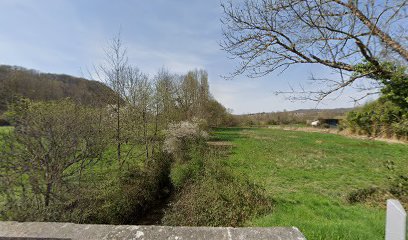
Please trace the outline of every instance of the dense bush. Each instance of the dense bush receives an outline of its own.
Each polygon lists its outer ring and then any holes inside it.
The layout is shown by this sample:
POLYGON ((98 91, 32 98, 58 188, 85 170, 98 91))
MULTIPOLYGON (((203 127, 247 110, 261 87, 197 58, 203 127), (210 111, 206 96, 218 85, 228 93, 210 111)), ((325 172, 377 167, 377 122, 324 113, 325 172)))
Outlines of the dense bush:
POLYGON ((155 201, 163 197, 162 194, 168 194, 170 186, 168 177, 170 164, 166 155, 159 155, 148 167, 142 168, 135 166, 129 168, 121 171, 116 178, 113 178, 100 184, 92 191, 88 191, 89 195, 78 199, 78 204, 83 205, 76 209, 70 217, 74 217, 75 222, 88 223, 130 224, 137 224, 139 219, 148 211, 155 201))
POLYGON ((111 142, 110 136, 109 119, 104 119, 99 110, 78 105, 68 100, 62 100, 51 102, 32 102, 28 100, 22 100, 9 111, 7 115, 15 126, 14 130, 1 136, 0 142, 5 143, 0 145, 0 178, 1 184, 0 193, 5 205, 1 210, 1 218, 7 220, 30 221, 66 221, 84 223, 109 223, 121 224, 132 223, 145 213, 166 187, 169 182, 170 156, 159 151, 155 152, 148 164, 144 164, 136 157, 130 156, 125 167, 118 168, 116 161, 112 161, 109 146, 111 142))
POLYGON ((166 131, 166 137, 164 143, 164 150, 175 157, 173 158, 178 162, 184 162, 190 160, 189 153, 190 149, 203 142, 209 135, 200 127, 200 120, 196 119, 192 121, 184 121, 174 124, 170 124, 168 129, 166 131))
POLYGON ((408 138, 408 78, 406 66, 400 66, 390 62, 382 62, 379 66, 366 62, 356 66, 356 72, 360 74, 364 74, 380 82, 382 86, 381 91, 381 97, 376 101, 368 104, 357 110, 350 112, 347 117, 348 124, 351 131, 370 136, 383 136, 388 137, 395 136, 399 138, 408 138), (380 66, 384 71, 378 72, 380 66), (376 71, 379 74, 371 74, 376 71))
POLYGON ((399 107, 394 103, 383 98, 380 98, 379 100, 365 105, 358 109, 348 113, 346 123, 346 125, 351 132, 375 137, 377 136, 390 137, 394 136, 402 138, 406 138, 408 135, 408 113, 403 109, 399 107))
POLYGON ((190 158, 189 156, 190 160, 189 162, 177 162, 173 163, 171 170, 170 175, 171 182, 176 190, 178 190, 182 188, 186 183, 191 182, 197 180, 197 177, 201 175, 204 167, 204 161, 203 157, 193 153, 194 150, 190 150, 190 158))
POLYGON ((396 135, 406 139, 408 139, 408 114, 404 114, 399 121, 392 124, 391 126, 396 135))
POLYGON ((169 194, 169 157, 163 154, 158 156, 148 167, 131 166, 123 170, 107 173, 102 173, 98 176, 93 173, 88 176, 84 176, 84 184, 80 185, 70 186, 74 189, 62 189, 59 195, 61 201, 52 201, 47 207, 38 203, 38 199, 33 195, 27 195, 16 202, 10 202, 2 213, 2 217, 8 220, 31 221, 57 221, 81 223, 120 224, 136 224, 139 219, 146 213, 157 199, 161 198, 163 194, 169 194))
POLYGON ((79 183, 84 167, 99 162, 106 147, 106 143, 103 133, 101 121, 97 121, 99 112, 88 107, 80 106, 68 100, 62 100, 54 102, 39 102, 35 103, 28 100, 20 100, 7 115, 15 126, 14 130, 9 132, 6 140, 2 146, 0 153, 1 160, 0 172, 5 174, 0 176, 9 190, 3 193, 6 197, 6 204, 8 208, 13 209, 28 208, 25 210, 37 209, 47 213, 55 202, 62 202, 69 198, 70 194, 75 192, 75 186, 79 183))
POLYGON ((368 188, 364 188, 353 191, 349 193, 347 197, 347 201, 350 203, 359 203, 363 202, 377 192, 378 192, 378 188, 374 187, 370 187, 368 188))
POLYGON ((171 170, 171 180, 177 191, 172 202, 163 219, 163 223, 167 225, 206 226, 239 226, 249 219, 266 211, 271 209, 271 200, 264 197, 262 189, 258 186, 250 183, 244 179, 238 178, 231 173, 214 151, 210 151, 209 147, 204 141, 199 144, 191 145, 186 151, 188 161, 176 161, 171 170))
POLYGON ((245 180, 236 177, 223 165, 222 160, 214 151, 220 151, 217 149, 210 149, 206 141, 207 134, 201 130, 200 125, 196 122, 183 122, 171 125, 167 132, 164 148, 170 154, 174 156, 175 160, 172 165, 170 175, 171 181, 176 191, 169 207, 166 211, 162 222, 167 225, 202 226, 240 226, 247 220, 256 215, 261 214, 265 211, 271 209, 271 201, 265 198, 261 190, 258 186, 251 184, 245 180))
POLYGON ((217 160, 206 159, 202 175, 196 176, 185 183, 181 191, 177 193, 174 200, 165 214, 163 221, 164 225, 195 226, 240 226, 246 221, 257 215, 259 215, 271 210, 272 205, 272 201, 264 197, 263 190, 258 186, 236 177, 231 173, 217 160))
POLYGON ((164 143, 164 151, 171 155, 174 160, 173 164, 172 164, 170 176, 173 186, 177 189, 181 188, 187 180, 192 180, 196 176, 200 174, 200 172, 203 168, 203 156, 205 156, 206 143, 205 141, 208 135, 205 131, 201 130, 206 127, 205 121, 194 119, 192 122, 184 121, 169 125, 169 127, 166 131, 166 135, 164 143))
POLYGON ((0 115, 0 126, 8 126, 11 124, 9 122, 0 115))
POLYGON ((387 101, 391 102, 399 108, 406 112, 408 109, 408 74, 406 65, 399 65, 392 62, 381 62, 377 65, 370 62, 364 62, 360 64, 356 65, 356 69, 355 76, 362 75, 367 76, 372 79, 376 80, 382 85, 381 92, 381 98, 387 101), (382 69, 381 72, 377 70, 382 69))
POLYGON ((391 193, 395 195, 395 196, 408 198, 408 175, 401 175, 394 179, 394 180, 391 185, 390 190, 391 193))

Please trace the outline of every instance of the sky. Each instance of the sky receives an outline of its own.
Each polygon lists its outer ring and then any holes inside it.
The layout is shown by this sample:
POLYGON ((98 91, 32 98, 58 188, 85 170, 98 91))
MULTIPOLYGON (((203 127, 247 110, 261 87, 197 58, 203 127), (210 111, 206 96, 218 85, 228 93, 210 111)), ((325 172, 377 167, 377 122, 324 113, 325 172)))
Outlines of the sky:
POLYGON ((0 64, 15 65, 50 73, 62 73, 80 77, 87 77, 88 70, 102 62, 104 57, 104 51, 109 41, 120 32, 128 53, 129 62, 151 76, 161 68, 165 68, 172 72, 181 74, 194 69, 205 69, 209 74, 210 91, 217 100, 237 114, 315 108, 353 107, 354 103, 350 97, 354 90, 348 90, 333 99, 327 99, 319 104, 311 101, 303 102, 291 102, 281 95, 275 95, 276 91, 288 91, 293 86, 308 84, 311 74, 318 76, 332 76, 329 70, 319 66, 295 66, 282 73, 275 73, 256 79, 240 76, 230 80, 223 78, 237 66, 237 62, 230 59, 228 54, 220 49, 219 44, 222 40, 222 26, 220 20, 222 13, 219 0, 114 0, 0 0, 0 64))

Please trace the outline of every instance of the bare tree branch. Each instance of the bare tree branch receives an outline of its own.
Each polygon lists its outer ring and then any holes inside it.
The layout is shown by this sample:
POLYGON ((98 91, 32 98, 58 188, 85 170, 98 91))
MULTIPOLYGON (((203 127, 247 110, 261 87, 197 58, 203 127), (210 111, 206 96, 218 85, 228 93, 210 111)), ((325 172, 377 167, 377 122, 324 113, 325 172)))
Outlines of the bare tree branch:
POLYGON ((230 0, 223 3, 224 17, 222 18, 224 39, 220 47, 242 63, 228 77, 234 77, 245 73, 249 77, 257 77, 266 75, 279 69, 283 71, 296 64, 321 64, 341 74, 341 79, 326 81, 328 88, 312 91, 293 91, 292 93, 305 93, 306 97, 319 101, 333 93, 350 86, 359 79, 372 77, 378 75, 391 75, 381 67, 381 61, 392 61, 399 65, 406 65, 408 61, 407 39, 408 23, 407 18, 408 0, 383 1, 375 0, 360 1, 332 0, 243 0, 238 3, 230 0), (369 63, 375 67, 373 71, 363 76, 351 74, 357 71, 356 66, 364 62, 369 63))

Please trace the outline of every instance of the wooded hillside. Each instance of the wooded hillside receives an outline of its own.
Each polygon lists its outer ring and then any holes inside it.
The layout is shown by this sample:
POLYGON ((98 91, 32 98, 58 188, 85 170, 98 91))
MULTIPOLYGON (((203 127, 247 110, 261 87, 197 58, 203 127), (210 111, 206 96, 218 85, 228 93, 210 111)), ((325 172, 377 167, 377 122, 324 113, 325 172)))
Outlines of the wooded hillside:
POLYGON ((38 71, 16 66, 0 65, 0 113, 5 111, 8 103, 12 102, 15 98, 23 97, 35 100, 42 100, 46 101, 51 100, 55 100, 65 98, 70 98, 82 104, 89 105, 104 103, 108 103, 114 93, 111 89, 100 82, 96 81, 91 81, 83 78, 79 78, 63 74, 42 73, 38 71))

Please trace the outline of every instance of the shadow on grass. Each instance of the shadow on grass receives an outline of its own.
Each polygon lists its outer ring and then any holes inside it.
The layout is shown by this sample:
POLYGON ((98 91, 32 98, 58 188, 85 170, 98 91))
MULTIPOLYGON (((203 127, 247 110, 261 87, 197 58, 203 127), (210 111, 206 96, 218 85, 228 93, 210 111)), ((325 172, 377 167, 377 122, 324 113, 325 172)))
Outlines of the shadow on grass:
POLYGON ((240 133, 244 130, 248 129, 250 128, 242 128, 232 127, 230 128, 214 128, 212 131, 212 133, 209 140, 212 141, 216 142, 217 141, 227 141, 231 142, 237 139, 247 138, 248 137, 240 133))

